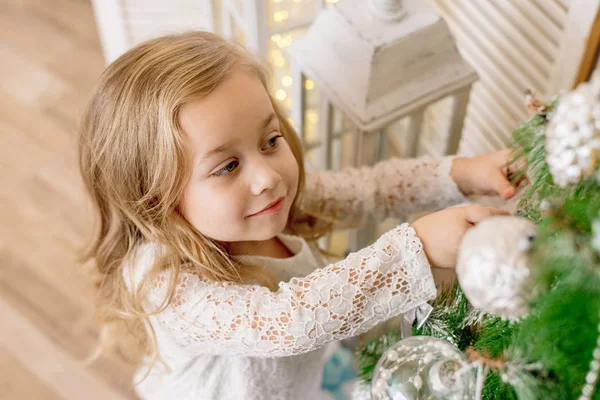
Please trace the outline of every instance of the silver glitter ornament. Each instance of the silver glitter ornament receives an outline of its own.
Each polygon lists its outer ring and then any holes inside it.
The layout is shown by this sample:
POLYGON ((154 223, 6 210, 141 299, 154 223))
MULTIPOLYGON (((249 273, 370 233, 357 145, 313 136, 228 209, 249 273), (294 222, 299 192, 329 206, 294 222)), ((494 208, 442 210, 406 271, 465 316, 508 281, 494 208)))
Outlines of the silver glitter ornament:
POLYGON ((458 348, 446 341, 428 336, 413 336, 396 343, 381 356, 374 370, 371 386, 371 395, 372 400, 392 399, 397 400, 435 399, 454 400, 467 400, 474 399, 476 377, 474 369, 470 367, 465 355, 458 348))
POLYGON ((595 75, 590 82, 581 83, 574 91, 561 97, 555 111, 551 113, 545 136, 546 142, 546 158, 554 183, 562 187, 578 183, 582 180, 595 174, 600 155, 600 75, 595 75))
POLYGON ((527 219, 510 216, 497 216, 483 220, 474 227, 467 231, 460 244, 456 271, 459 283, 466 297, 473 306, 494 315, 510 319, 518 319, 527 313, 527 303, 533 294, 531 290, 525 290, 523 286, 530 274, 528 264, 531 247, 535 238, 535 225, 527 219))

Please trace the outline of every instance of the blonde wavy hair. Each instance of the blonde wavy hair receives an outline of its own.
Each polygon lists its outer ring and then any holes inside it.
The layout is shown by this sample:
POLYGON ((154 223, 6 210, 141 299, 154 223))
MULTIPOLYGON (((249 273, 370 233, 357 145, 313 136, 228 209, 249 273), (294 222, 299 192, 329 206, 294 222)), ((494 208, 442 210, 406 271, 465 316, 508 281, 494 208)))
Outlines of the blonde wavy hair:
MULTIPOLYGON (((179 109, 192 99, 208 95, 227 79, 234 67, 241 66, 255 75, 268 91, 270 78, 267 69, 242 47, 211 33, 195 31, 161 37, 147 41, 126 52, 104 71, 95 87, 82 117, 79 149, 81 174, 97 214, 97 224, 93 238, 82 254, 81 262, 95 261, 94 277, 97 297, 95 317, 100 326, 99 346, 87 362, 93 361, 105 350, 114 350, 126 360, 138 365, 149 355, 153 363, 159 358, 155 334, 147 320, 148 316, 158 313, 168 306, 174 294, 178 277, 181 272, 195 273, 209 280, 245 283, 257 282, 273 291, 277 290, 276 282, 263 266, 241 265, 233 261, 226 245, 203 235, 186 220, 178 208, 190 170, 186 141, 178 120, 179 109), (167 250, 155 263, 135 290, 128 289, 123 276, 123 264, 145 242, 158 242, 167 250), (166 300, 157 310, 143 310, 142 303, 157 275, 166 270, 171 271, 166 300)), ((298 193, 290 211, 286 231, 313 241, 330 231, 335 220, 335 214, 328 217, 317 210, 310 211, 301 209, 305 177, 302 144, 276 101, 270 98, 281 127, 281 133, 291 148, 299 167, 298 193)))

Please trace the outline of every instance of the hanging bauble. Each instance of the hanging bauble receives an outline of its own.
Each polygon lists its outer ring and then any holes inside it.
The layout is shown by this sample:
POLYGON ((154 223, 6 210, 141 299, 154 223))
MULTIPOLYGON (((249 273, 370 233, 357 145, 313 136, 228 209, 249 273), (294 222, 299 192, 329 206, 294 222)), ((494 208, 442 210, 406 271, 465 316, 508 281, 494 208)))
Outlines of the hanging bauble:
POLYGON ((533 293, 523 286, 530 274, 529 265, 529 255, 535 236, 535 225, 527 219, 510 216, 496 216, 482 221, 474 227, 467 231, 460 244, 456 271, 459 283, 466 297, 473 306, 489 313, 511 319, 515 319, 521 317, 527 313, 527 304, 533 293))
POLYGON ((381 356, 374 370, 371 386, 371 400, 393 399, 398 400, 433 399, 458 400, 468 400, 474 398, 476 376, 465 355, 456 347, 447 341, 427 336, 413 336, 396 343, 381 356))
POLYGON ((580 84, 577 89, 561 97, 555 111, 551 113, 545 136, 546 144, 546 158, 554 183, 562 187, 578 183, 582 180, 595 174, 600 155, 600 102, 598 97, 600 86, 600 78, 596 76, 591 81, 580 84))

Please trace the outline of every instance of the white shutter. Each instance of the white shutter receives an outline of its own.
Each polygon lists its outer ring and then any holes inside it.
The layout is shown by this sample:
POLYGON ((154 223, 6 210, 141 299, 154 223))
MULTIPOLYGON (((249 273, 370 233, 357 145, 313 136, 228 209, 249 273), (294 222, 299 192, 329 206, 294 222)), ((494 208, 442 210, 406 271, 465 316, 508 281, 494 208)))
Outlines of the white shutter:
POLYGON ((179 32, 192 29, 206 29, 210 30, 212 27, 212 9, 210 1, 194 0, 122 0, 124 17, 128 24, 132 43, 135 44, 151 38, 174 32, 179 32))
POLYGON ((193 29, 214 30, 213 0, 92 0, 94 10, 106 61, 110 63, 128 49, 145 40, 167 34, 193 29))
MULTIPOLYGON (((598 11, 598 0, 444 0, 428 0, 445 19, 457 41, 457 45, 465 59, 477 70, 481 80, 474 85, 469 104, 459 154, 471 155, 502 148, 510 141, 510 134, 528 115, 523 103, 525 89, 530 89, 542 95, 549 96, 554 94, 560 89, 569 89, 575 79, 584 54, 588 36, 598 11)), ((432 107, 426 115, 424 125, 424 136, 428 134, 427 127, 440 125, 445 113, 432 107)))

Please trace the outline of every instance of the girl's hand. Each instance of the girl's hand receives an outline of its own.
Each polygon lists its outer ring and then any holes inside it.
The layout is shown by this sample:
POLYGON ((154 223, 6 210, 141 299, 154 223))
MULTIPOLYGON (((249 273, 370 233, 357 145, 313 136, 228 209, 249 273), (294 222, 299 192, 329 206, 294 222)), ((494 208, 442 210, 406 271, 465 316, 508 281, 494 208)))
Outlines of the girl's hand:
POLYGON ((509 160, 510 148, 499 151, 485 154, 472 158, 458 157, 454 159, 451 169, 450 174, 452 178, 462 192, 466 195, 476 194, 477 195, 498 195, 505 200, 509 199, 515 195, 516 191, 516 187, 511 184, 508 178, 509 172, 507 165, 509 160))
POLYGON ((411 224, 417 235, 421 241, 426 255, 432 267, 445 268, 454 268, 457 260, 458 250, 462 238, 468 229, 484 219, 496 215, 511 215, 508 211, 504 210, 479 206, 460 207, 450 208, 421 217, 411 224))

